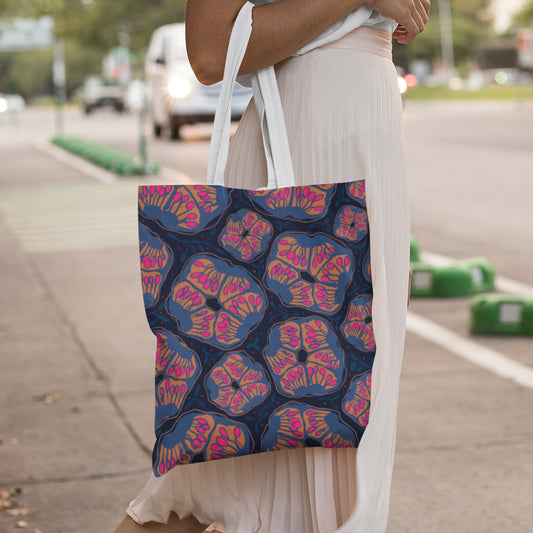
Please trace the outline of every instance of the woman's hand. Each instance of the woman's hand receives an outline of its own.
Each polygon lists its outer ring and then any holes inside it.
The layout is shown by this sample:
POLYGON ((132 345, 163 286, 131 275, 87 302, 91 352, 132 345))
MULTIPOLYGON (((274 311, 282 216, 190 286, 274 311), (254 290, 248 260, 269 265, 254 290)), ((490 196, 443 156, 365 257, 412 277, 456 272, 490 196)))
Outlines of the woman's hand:
POLYGON ((430 7, 430 0, 369 0, 367 5, 383 15, 396 21, 400 25, 392 35, 399 42, 403 44, 407 44, 413 41, 416 36, 423 31, 428 20, 430 7))

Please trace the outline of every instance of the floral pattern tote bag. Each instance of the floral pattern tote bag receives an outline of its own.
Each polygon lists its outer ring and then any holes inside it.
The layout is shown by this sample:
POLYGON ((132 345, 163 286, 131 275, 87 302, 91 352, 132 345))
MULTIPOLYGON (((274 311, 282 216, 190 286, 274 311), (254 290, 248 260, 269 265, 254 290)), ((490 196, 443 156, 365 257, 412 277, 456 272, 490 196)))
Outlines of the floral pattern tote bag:
POLYGON ((261 121, 266 121, 264 142, 270 185, 258 191, 223 187, 229 144, 231 91, 251 33, 252 4, 247 1, 237 17, 231 37, 210 150, 207 185, 140 186, 138 197, 140 260, 143 295, 149 324, 157 339, 155 371, 155 444, 152 458, 155 476, 161 476, 178 465, 298 447, 357 447, 368 421, 372 366, 375 349, 372 321, 372 290, 369 247, 370 241, 365 195, 365 181, 295 187, 289 145, 273 66, 252 75, 255 103, 261 121))

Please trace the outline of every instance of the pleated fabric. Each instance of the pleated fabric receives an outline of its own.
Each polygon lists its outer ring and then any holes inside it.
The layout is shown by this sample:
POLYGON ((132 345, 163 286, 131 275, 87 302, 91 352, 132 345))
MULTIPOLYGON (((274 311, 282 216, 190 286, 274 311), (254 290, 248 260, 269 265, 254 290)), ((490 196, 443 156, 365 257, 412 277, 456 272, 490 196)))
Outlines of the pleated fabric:
MULTIPOLYGON (((139 523, 151 521, 166 522, 172 510, 182 518, 191 514, 206 525, 214 522, 229 533, 378 533, 386 531, 395 443, 399 380, 403 351, 408 286, 409 220, 402 107, 395 67, 391 60, 391 33, 361 26, 338 40, 282 62, 275 67, 282 102, 297 185, 344 182, 365 178, 370 233, 373 294, 373 320, 376 350, 372 373, 370 420, 358 449, 295 449, 177 467, 161 478, 151 477, 140 494, 129 506, 128 514, 139 523)), ((267 185, 267 172, 259 121, 252 101, 243 116, 231 144, 226 173, 226 187, 254 189, 267 185)))

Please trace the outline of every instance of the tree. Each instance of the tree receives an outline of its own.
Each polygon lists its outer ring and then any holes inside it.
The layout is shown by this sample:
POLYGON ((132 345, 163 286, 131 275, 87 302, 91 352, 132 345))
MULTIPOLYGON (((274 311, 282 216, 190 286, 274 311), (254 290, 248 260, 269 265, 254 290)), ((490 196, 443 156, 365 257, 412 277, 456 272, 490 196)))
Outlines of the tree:
MULTIPOLYGON (((86 75, 100 72, 102 58, 112 48, 120 44, 127 46, 136 54, 138 69, 142 68, 144 57, 152 32, 163 24, 184 21, 187 0, 0 0, 0 19, 10 19, 16 17, 38 17, 46 15, 53 16, 55 23, 55 35, 66 42, 67 82, 69 95, 78 86, 86 75)), ((29 96, 46 92, 50 93, 51 75, 51 56, 47 53, 19 53, 0 55, 0 90, 11 90, 29 96), (35 78, 32 84, 27 72, 34 73, 35 78), (36 61, 38 68, 32 68, 36 61)))
POLYGON ((516 26, 521 27, 528 27, 533 25, 533 0, 529 0, 529 1, 525 3, 521 9, 513 16, 513 22, 516 26))
MULTIPOLYGON (((457 64, 463 63, 472 58, 475 54, 478 44, 489 36, 492 30, 491 23, 486 13, 491 0, 451 0, 452 22, 454 45, 454 53, 457 64)), ((430 19, 423 33, 416 38, 408 47, 408 59, 425 59, 431 61, 438 59, 441 55, 439 8, 439 0, 432 0, 430 19)))
MULTIPOLYGON (((26 98, 31 98, 45 94, 52 95, 54 91, 52 70, 53 50, 38 50, 36 51, 24 51, 5 53, 0 53, 0 93, 16 93, 21 94, 26 98)), ((66 46, 67 94, 70 96, 83 82, 84 78, 89 74, 98 73, 101 68, 101 53, 96 50, 86 48, 75 42, 67 41, 66 46)))
POLYGON ((69 39, 91 48, 95 48, 104 52, 117 45, 126 42, 134 52, 141 52, 147 48, 151 33, 159 26, 164 24, 183 21, 185 16, 186 0, 23 0, 0 0, 0 17, 51 15, 56 22, 56 36, 69 39))

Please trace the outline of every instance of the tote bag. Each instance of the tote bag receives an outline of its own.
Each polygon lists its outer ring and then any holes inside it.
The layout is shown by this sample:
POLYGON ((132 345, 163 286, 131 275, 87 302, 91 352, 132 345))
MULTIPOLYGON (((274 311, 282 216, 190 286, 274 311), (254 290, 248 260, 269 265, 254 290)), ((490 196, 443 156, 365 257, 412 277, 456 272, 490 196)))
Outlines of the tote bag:
POLYGON ((252 4, 247 2, 239 13, 232 31, 210 149, 207 185, 139 186, 138 202, 140 259, 143 297, 149 324, 157 339, 155 371, 155 444, 153 454, 153 473, 159 477, 178 465, 300 447, 357 447, 368 422, 372 366, 375 350, 372 322, 372 292, 369 246, 370 242, 364 180, 320 185, 295 186, 289 145, 273 66, 252 75, 255 106, 266 133, 263 138, 268 171, 268 187, 256 191, 224 187, 224 174, 229 147, 231 91, 251 34, 252 4))

